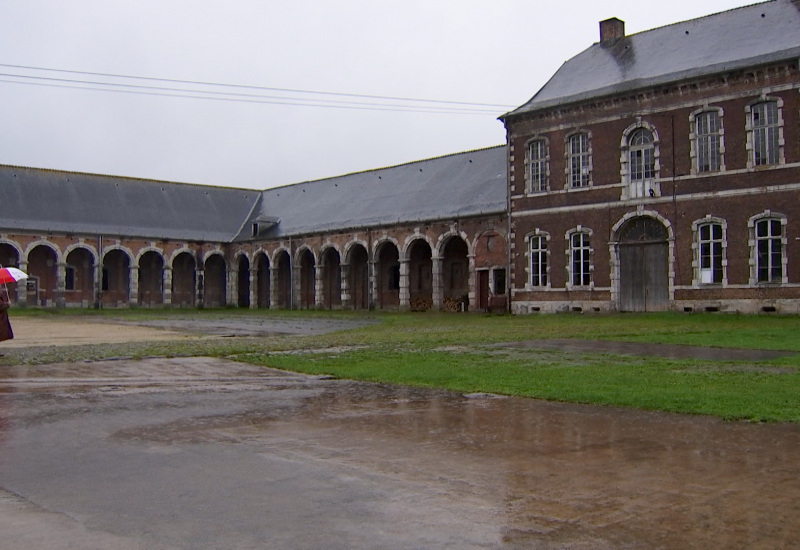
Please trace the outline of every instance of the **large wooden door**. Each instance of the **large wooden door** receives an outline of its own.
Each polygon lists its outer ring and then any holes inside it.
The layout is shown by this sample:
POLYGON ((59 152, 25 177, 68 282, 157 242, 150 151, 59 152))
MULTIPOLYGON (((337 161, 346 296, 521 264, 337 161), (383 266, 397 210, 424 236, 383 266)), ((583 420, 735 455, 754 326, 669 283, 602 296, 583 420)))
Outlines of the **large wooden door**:
POLYGON ((660 311, 667 309, 669 302, 668 255, 669 249, 666 228, 653 218, 638 218, 631 221, 622 229, 618 246, 620 277, 620 292, 619 307, 621 311, 633 312, 660 311))

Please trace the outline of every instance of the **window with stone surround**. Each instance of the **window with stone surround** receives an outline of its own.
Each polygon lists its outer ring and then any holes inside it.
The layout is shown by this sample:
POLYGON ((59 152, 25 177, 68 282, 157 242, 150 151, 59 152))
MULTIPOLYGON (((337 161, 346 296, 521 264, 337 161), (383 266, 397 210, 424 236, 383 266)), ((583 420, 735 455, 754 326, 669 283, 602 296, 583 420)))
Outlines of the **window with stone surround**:
POLYGON ((724 170, 724 148, 722 119, 724 111, 720 108, 705 108, 694 112, 690 116, 690 133, 692 167, 693 173, 704 173, 724 170))
POLYGON ((549 160, 548 144, 547 140, 543 138, 537 138, 528 142, 526 151, 527 193, 535 193, 546 192, 549 187, 549 160))
POLYGON ((786 270, 787 259, 785 253, 787 242, 785 229, 786 223, 786 217, 769 211, 749 219, 751 258, 751 284, 782 283, 787 283, 786 270))
POLYGON ((568 247, 568 274, 569 286, 574 287, 590 287, 592 283, 591 271, 592 271, 591 257, 592 251, 590 242, 591 240, 591 231, 578 225, 576 229, 567 233, 568 247))
POLYGON ((705 285, 714 284, 723 284, 726 280, 726 252, 727 248, 726 239, 726 224, 724 220, 709 216, 693 223, 693 233, 695 237, 694 247, 694 259, 693 264, 695 275, 695 284, 705 285))
POLYGON ((567 174, 567 188, 579 188, 591 186, 591 160, 590 135, 585 132, 581 132, 568 136, 566 146, 567 164, 566 168, 567 174))
POLYGON ((640 120, 628 127, 623 133, 621 141, 621 154, 620 161, 623 186, 621 198, 624 199, 660 196, 660 186, 658 181, 660 168, 659 159, 659 142, 654 126, 640 120))
POLYGON ((529 244, 529 286, 539 288, 549 286, 549 252, 548 247, 549 235, 538 231, 527 237, 529 244))
POLYGON ((765 98, 764 100, 746 106, 747 125, 748 168, 779 164, 783 163, 784 156, 783 145, 783 133, 782 100, 765 98))

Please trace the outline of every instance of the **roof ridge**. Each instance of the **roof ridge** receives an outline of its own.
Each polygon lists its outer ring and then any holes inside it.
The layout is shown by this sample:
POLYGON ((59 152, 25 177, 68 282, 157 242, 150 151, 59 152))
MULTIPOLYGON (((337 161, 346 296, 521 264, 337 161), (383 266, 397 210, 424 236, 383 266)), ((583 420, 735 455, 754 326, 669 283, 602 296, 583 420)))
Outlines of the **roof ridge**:
POLYGON ((361 174, 364 174, 397 168, 405 166, 412 166, 420 163, 459 156, 462 155, 480 152, 498 148, 505 147, 506 143, 497 145, 489 146, 426 158, 382 167, 355 171, 328 177, 291 183, 264 189, 264 192, 292 187, 305 184, 309 184, 333 180, 361 174))

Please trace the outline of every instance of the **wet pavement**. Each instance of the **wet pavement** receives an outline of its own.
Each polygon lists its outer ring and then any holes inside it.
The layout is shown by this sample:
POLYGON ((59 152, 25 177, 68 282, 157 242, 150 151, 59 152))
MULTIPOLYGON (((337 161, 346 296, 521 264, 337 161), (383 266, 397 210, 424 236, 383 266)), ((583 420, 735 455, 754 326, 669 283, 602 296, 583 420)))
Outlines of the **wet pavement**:
POLYGON ((800 425, 733 423, 707 418, 360 383, 305 376, 211 358, 154 358, 73 364, 5 367, 0 371, 0 548, 247 549, 569 548, 574 549, 649 548, 790 548, 800 539, 800 425))

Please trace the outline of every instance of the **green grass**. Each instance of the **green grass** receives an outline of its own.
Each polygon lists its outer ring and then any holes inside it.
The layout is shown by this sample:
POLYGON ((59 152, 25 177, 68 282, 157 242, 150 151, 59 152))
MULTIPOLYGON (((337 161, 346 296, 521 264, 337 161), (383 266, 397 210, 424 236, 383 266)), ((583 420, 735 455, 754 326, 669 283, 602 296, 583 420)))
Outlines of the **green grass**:
MULTIPOLYGON (((242 309, 188 311, 181 310, 83 311, 78 315, 130 321, 188 317, 214 319, 238 316, 275 317, 371 318, 377 321, 374 325, 321 336, 211 339, 186 342, 160 342, 36 350, 18 350, 0 363, 95 359, 109 356, 184 355, 224 356, 260 365, 315 374, 326 374, 350 379, 449 389, 461 392, 488 392, 553 400, 710 415, 731 419, 800 422, 800 317, 691 314, 643 314, 504 316, 421 313, 413 314, 325 312, 250 312, 242 309), (684 360, 620 355, 491 347, 494 343, 556 338, 576 338, 795 351, 793 355, 779 359, 754 362, 684 360)), ((51 313, 30 310, 13 314, 62 316, 66 320, 73 319, 74 311, 51 313)))

